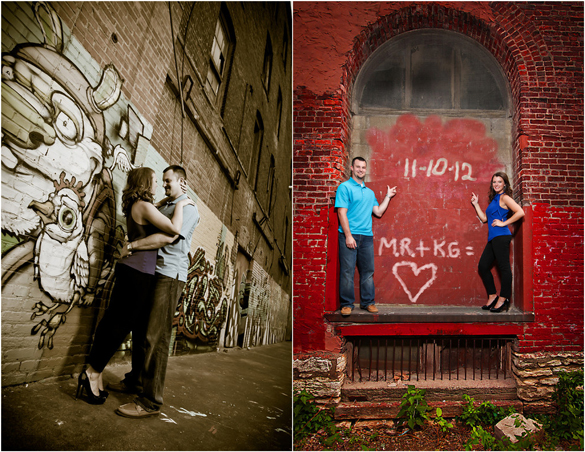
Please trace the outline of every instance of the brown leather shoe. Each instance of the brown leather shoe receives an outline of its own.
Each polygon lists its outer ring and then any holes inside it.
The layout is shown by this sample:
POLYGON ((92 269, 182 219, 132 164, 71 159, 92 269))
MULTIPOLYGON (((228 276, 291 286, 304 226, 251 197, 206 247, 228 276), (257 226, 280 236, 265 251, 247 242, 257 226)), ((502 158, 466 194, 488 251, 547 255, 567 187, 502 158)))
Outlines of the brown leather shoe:
POLYGON ((146 410, 136 403, 132 402, 121 406, 115 410, 115 413, 123 417, 134 418, 143 418, 147 417, 156 416, 160 414, 160 410, 150 411, 146 410))
POLYGON ((352 310, 351 308, 346 306, 341 308, 341 315, 344 316, 349 316, 351 314, 352 310))
POLYGON ((374 314, 379 312, 376 306, 374 305, 370 305, 365 308, 360 308, 366 310, 371 313, 375 313, 374 314))

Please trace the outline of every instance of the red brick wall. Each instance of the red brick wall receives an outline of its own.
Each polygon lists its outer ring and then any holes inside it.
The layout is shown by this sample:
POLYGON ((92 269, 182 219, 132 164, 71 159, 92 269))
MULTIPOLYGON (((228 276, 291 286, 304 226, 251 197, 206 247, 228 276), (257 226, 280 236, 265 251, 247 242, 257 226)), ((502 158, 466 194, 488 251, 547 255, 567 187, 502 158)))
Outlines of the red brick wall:
POLYGON ((463 33, 486 47, 499 62, 510 83, 513 106, 514 187, 516 197, 529 212, 522 237, 532 237, 532 243, 517 244, 523 255, 522 270, 524 275, 534 275, 534 281, 523 281, 523 307, 534 307, 536 322, 524 326, 524 335, 520 336, 521 352, 581 350, 583 346, 583 5, 575 2, 525 3, 443 2, 419 4, 402 2, 382 3, 302 3, 294 5, 295 107, 294 179, 295 249, 294 260, 295 352, 336 348, 340 342, 323 317, 326 284, 331 284, 326 273, 329 243, 327 239, 327 207, 339 182, 347 178, 349 133, 347 108, 352 84, 362 65, 381 43, 403 32, 425 28, 441 28, 463 33))
POLYGON ((294 345, 301 350, 324 348, 329 339, 336 341, 326 330, 322 319, 325 294, 327 251, 328 242, 327 237, 328 210, 330 198, 335 196, 336 188, 343 179, 344 169, 347 165, 346 143, 348 131, 348 110, 344 99, 334 95, 318 97, 300 88, 294 92, 294 163, 293 182, 294 186, 293 205, 293 238, 294 242, 293 255, 294 286, 297 291, 297 304, 293 300, 295 333, 294 345))

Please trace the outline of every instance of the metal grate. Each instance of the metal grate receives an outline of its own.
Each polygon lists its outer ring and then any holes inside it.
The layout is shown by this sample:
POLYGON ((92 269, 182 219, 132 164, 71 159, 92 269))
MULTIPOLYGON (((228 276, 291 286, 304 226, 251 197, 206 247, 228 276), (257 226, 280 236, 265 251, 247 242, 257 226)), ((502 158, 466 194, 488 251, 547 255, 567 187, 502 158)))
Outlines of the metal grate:
POLYGON ((446 380, 508 379, 512 378, 511 365, 511 348, 513 337, 426 336, 424 337, 346 337, 347 342, 348 360, 347 373, 351 381, 393 381, 446 380))

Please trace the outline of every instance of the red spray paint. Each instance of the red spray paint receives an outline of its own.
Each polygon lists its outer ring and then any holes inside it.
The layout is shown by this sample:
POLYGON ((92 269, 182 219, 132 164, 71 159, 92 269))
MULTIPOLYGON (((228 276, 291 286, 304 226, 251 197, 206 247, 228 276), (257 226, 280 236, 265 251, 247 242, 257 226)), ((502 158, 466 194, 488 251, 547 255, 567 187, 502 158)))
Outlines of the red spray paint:
POLYGON ((373 152, 368 163, 368 183, 381 203, 386 192, 386 186, 397 186, 397 194, 391 201, 389 209, 381 219, 374 217, 373 226, 374 235, 376 300, 379 304, 480 305, 487 297, 477 272, 477 264, 487 240, 487 225, 480 223, 470 202, 472 191, 479 196, 481 207, 485 210, 488 204, 487 193, 493 173, 506 169, 497 154, 497 142, 486 135, 485 124, 475 119, 452 119, 445 122, 435 115, 424 120, 412 115, 404 115, 388 130, 370 129, 367 134, 367 140, 373 152))

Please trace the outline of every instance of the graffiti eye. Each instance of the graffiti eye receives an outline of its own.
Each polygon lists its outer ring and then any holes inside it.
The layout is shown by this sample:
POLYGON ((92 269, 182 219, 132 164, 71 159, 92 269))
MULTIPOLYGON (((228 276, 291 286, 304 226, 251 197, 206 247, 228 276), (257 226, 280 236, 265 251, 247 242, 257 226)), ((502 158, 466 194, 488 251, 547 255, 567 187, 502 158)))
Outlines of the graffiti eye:
POLYGON ((9 66, 5 65, 2 65, 2 78, 5 79, 9 80, 13 80, 14 78, 13 68, 9 66))
POLYGON ((60 112, 57 117, 54 123, 54 126, 57 133, 62 140, 68 142, 75 142, 78 135, 78 132, 76 124, 74 120, 68 116, 64 112, 60 112))
POLYGON ((73 230, 76 224, 77 214, 74 210, 69 207, 64 206, 60 209, 59 213, 58 222, 60 228, 65 231, 69 232, 73 230))
POLYGON ((53 125, 56 132, 61 141, 68 145, 73 145, 81 141, 84 134, 83 115, 79 107, 74 100, 64 94, 59 92, 54 92, 51 99, 55 111, 53 125))

